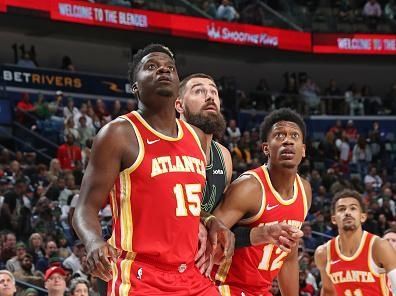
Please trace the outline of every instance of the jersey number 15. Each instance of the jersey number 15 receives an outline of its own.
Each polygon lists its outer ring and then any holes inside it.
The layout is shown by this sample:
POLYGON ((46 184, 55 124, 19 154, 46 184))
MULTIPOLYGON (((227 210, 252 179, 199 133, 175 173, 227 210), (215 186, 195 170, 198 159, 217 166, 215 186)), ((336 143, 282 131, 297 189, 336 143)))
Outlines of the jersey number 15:
POLYGON ((176 184, 173 189, 175 196, 177 204, 176 211, 176 216, 188 216, 187 206, 190 213, 194 216, 200 216, 201 204, 200 194, 201 192, 201 184, 185 184, 184 186, 181 184, 176 184))

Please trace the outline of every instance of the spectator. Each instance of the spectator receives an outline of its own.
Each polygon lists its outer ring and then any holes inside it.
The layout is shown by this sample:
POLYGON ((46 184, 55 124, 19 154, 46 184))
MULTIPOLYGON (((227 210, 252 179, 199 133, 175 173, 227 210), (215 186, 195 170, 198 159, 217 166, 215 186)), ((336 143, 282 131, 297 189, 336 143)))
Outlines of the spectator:
POLYGON ((70 296, 88 296, 89 294, 89 282, 86 280, 82 278, 77 278, 72 280, 69 291, 70 291, 70 296))
POLYGON ((377 170, 375 166, 372 166, 370 169, 368 174, 364 177, 364 181, 365 185, 371 185, 373 189, 375 192, 379 192, 383 182, 382 181, 381 177, 377 174, 377 170))
POLYGON ((356 164, 358 173, 360 174, 361 178, 362 180, 366 174, 368 170, 368 166, 372 159, 371 147, 367 144, 366 140, 363 136, 359 136, 357 143, 354 147, 352 153, 352 163, 356 164))
POLYGON ((71 58, 68 56, 63 56, 62 61, 61 69, 64 70, 74 72, 76 70, 74 64, 72 62, 71 58))
POLYGON ((118 99, 114 100, 111 116, 111 119, 114 119, 126 113, 122 108, 122 107, 121 103, 119 99, 118 99))
POLYGON ((1 255, 1 261, 5 262, 16 255, 16 237, 14 233, 10 232, 9 232, 5 234, 2 247, 1 250, 0 257, 1 255))
POLYGON ((338 159, 340 160, 341 165, 345 166, 346 165, 349 163, 350 157, 350 146, 347 135, 346 131, 343 131, 341 138, 336 140, 335 144, 339 151, 339 155, 338 159))
POLYGON ((34 271, 34 267, 32 263, 33 259, 32 255, 28 253, 25 253, 21 261, 21 268, 19 271, 15 271, 14 274, 15 278, 22 281, 27 282, 33 285, 40 286, 38 287, 43 287, 43 274, 39 271, 34 271))
POLYGON ((45 120, 51 117, 51 114, 49 109, 48 104, 45 100, 44 94, 40 93, 38 94, 38 98, 34 108, 37 116, 40 120, 45 120))
POLYGON ((7 270, 8 270, 13 273, 22 271, 21 263, 26 253, 26 247, 24 243, 22 242, 18 242, 16 245, 16 256, 13 257, 7 261, 6 266, 7 270))
POLYGON ((349 111, 350 115, 364 115, 364 100, 362 96, 360 91, 358 89, 355 84, 352 84, 345 93, 345 99, 346 103, 349 105, 349 111))
POLYGON ((379 236, 383 236, 384 232, 389 228, 389 224, 385 214, 382 213, 378 215, 378 222, 379 230, 378 234, 379 236))
POLYGON ((373 210, 371 209, 370 208, 367 212, 367 218, 364 224, 363 225, 363 229, 371 233, 375 233, 375 234, 379 233, 379 230, 378 223, 375 219, 373 210))
POLYGON ((232 139, 237 141, 239 140, 241 136, 241 132, 237 124, 235 119, 230 119, 232 120, 229 120, 228 126, 226 130, 228 136, 232 139))
POLYGON ((376 1, 378 0, 368 0, 364 6, 362 13, 362 15, 366 17, 368 25, 371 30, 376 30, 378 22, 382 14, 382 10, 380 4, 376 1))
POLYGON ((379 207, 383 207, 386 203, 387 204, 386 207, 390 206, 389 207, 392 213, 392 217, 396 217, 396 204, 394 200, 393 199, 393 194, 391 188, 387 187, 384 186, 382 194, 381 193, 380 197, 377 202, 378 202, 379 207))
POLYGON ((103 121, 107 123, 108 122, 111 120, 111 116, 107 110, 106 106, 103 100, 102 99, 98 99, 96 100, 95 109, 95 113, 101 123, 103 121))
POLYGON ((59 177, 62 171, 60 164, 60 162, 57 158, 53 158, 50 163, 49 171, 48 172, 48 177, 50 181, 53 177, 59 177))
POLYGON ((137 101, 133 99, 128 99, 126 103, 126 113, 133 112, 131 111, 137 110, 137 101))
POLYGON ((342 0, 340 1, 339 10, 339 16, 342 21, 348 22, 352 23, 354 18, 354 11, 352 6, 350 2, 350 0, 342 0))
POLYGON ((281 296, 281 293, 277 279, 274 279, 273 283, 272 281, 271 291, 270 289, 271 295, 276 296, 281 296))
POLYGON ((19 122, 25 125, 30 126, 35 122, 34 114, 36 111, 36 107, 31 103, 29 94, 27 93, 23 93, 22 96, 21 100, 17 103, 16 109, 17 109, 16 115, 18 122, 19 122))
POLYGON ((63 265, 68 268, 73 270, 73 274, 74 273, 82 269, 81 263, 81 259, 85 254, 85 248, 81 241, 77 240, 74 242, 72 254, 64 260, 63 265))
POLYGON ((313 296, 315 295, 315 291, 314 287, 310 284, 307 283, 307 273, 306 269, 302 269, 299 273, 299 295, 302 296, 313 296))
POLYGON ((65 124, 64 132, 65 140, 68 134, 72 135, 75 140, 78 141, 79 141, 79 132, 77 128, 75 128, 75 126, 74 121, 72 117, 70 117, 66 119, 65 124))
POLYGON ((308 78, 301 86, 299 90, 300 95, 303 97, 305 108, 305 113, 306 115, 311 114, 311 111, 315 113, 315 114, 319 114, 324 109, 322 108, 321 107, 321 101, 319 96, 320 90, 319 88, 312 79, 308 78))
POLYGON ((36 68, 36 63, 35 65, 34 59, 31 52, 27 52, 24 50, 23 50, 20 58, 17 63, 17 66, 28 68, 36 68))
POLYGON ((96 129, 91 126, 88 126, 87 123, 87 117, 85 116, 81 116, 79 119, 79 125, 78 129, 80 146, 83 148, 85 147, 87 140, 93 139, 96 133, 96 129))
POLYGON ((62 124, 64 120, 64 116, 63 112, 64 110, 63 103, 63 92, 59 90, 56 92, 55 100, 51 102, 49 102, 48 107, 49 111, 51 115, 51 120, 54 120, 58 122, 62 122, 62 124))
POLYGON ((217 13, 216 4, 215 5, 214 0, 207 0, 209 1, 204 1, 202 5, 202 10, 212 17, 212 18, 216 18, 217 17, 217 13))
POLYGON ((12 296, 16 293, 15 278, 12 273, 6 270, 0 270, 0 295, 3 296, 12 296))
POLYGON ((69 134, 66 135, 66 143, 59 146, 57 153, 57 157, 63 170, 72 170, 78 165, 77 162, 81 162, 81 149, 77 146, 74 143, 75 140, 73 135, 69 133, 69 134))
POLYGON ((23 294, 23 296, 39 296, 38 291, 36 289, 32 288, 29 288, 25 290, 23 294))
POLYGON ((341 96, 342 94, 341 90, 338 87, 335 79, 331 79, 328 86, 325 90, 325 95, 328 96, 341 96))
POLYGON ((48 269, 45 274, 45 287, 48 291, 48 296, 63 296, 66 290, 66 283, 65 278, 66 274, 64 270, 62 268, 54 266, 48 269))
POLYGON ((80 115, 80 112, 77 107, 74 106, 74 99, 71 97, 70 96, 67 100, 67 104, 63 109, 63 116, 65 120, 68 120, 70 117, 75 122, 80 115))
POLYGON ((36 266, 36 269, 42 272, 45 272, 47 269, 49 265, 49 261, 50 257, 58 255, 57 254, 57 252, 58 248, 56 242, 52 240, 50 240, 46 242, 44 250, 45 250, 45 256, 39 259, 36 266))
POLYGON ((312 236, 312 228, 310 224, 308 223, 304 223, 301 229, 302 230, 304 234, 303 236, 304 246, 309 253, 310 251, 312 254, 318 245, 318 241, 312 236))
POLYGON ((230 1, 231 0, 222 0, 221 3, 221 4, 217 9, 217 14, 216 12, 217 19, 222 20, 231 21, 229 22, 236 21, 238 18, 239 20, 239 15, 235 8, 232 5, 230 1))
POLYGON ((343 128, 341 120, 336 120, 335 125, 330 128, 329 131, 333 133, 336 139, 341 138, 342 134, 344 130, 344 126, 343 128))
POLYGON ((29 244, 28 253, 32 254, 33 256, 33 263, 36 264, 38 260, 39 259, 43 257, 44 257, 45 252, 42 246, 43 245, 43 241, 42 236, 38 233, 32 233, 29 239, 29 244))
POLYGON ((395 0, 389 0, 389 1, 385 6, 384 13, 386 18, 390 20, 395 20, 396 10, 396 5, 395 0))

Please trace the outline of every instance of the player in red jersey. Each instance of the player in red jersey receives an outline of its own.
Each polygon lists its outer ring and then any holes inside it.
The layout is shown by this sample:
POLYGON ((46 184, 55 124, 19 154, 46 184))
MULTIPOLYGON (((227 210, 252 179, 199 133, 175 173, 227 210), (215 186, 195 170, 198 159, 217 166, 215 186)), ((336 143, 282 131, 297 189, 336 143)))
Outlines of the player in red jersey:
POLYGON ((338 229, 339 235, 320 247, 315 251, 315 262, 320 271, 322 282, 322 290, 321 295, 330 296, 330 295, 347 296, 378 296, 391 295, 387 286, 386 273, 387 273, 392 286, 396 287, 396 254, 389 242, 363 230, 362 225, 367 218, 361 196, 358 192, 350 190, 343 190, 335 195, 333 199, 331 208, 332 212, 332 223, 337 225, 338 229))
POLYGON ((213 213, 227 226, 231 227, 237 223, 251 227, 251 240, 252 246, 236 249, 234 255, 231 260, 225 262, 217 268, 214 279, 219 285, 219 289, 222 295, 271 295, 270 291, 274 278, 278 275, 279 285, 283 295, 290 296, 298 295, 299 285, 299 275, 298 256, 296 240, 303 235, 299 229, 304 221, 311 202, 311 189, 309 183, 298 176, 297 172, 298 166, 305 155, 305 125, 302 117, 290 109, 283 108, 270 113, 265 119, 261 134, 263 141, 263 150, 268 159, 267 164, 243 174, 231 184, 219 206, 213 213), (280 229, 281 233, 277 235, 271 235, 272 229, 279 229, 279 225, 292 225, 288 234, 285 229, 280 229), (267 234, 261 231, 260 225, 266 225, 267 234), (285 243, 284 239, 290 236, 295 239, 285 243))
MULTIPOLYGON (((137 53, 134 57, 129 73, 133 84, 132 89, 139 100, 139 110, 117 119, 102 128, 94 142, 91 158, 82 183, 80 196, 73 219, 73 225, 87 248, 87 267, 92 274, 106 280, 111 280, 108 285, 108 295, 218 295, 217 289, 208 279, 202 276, 194 265, 194 259, 198 245, 198 228, 200 220, 200 205, 205 178, 205 156, 199 144, 204 133, 184 122, 177 120, 174 107, 178 92, 179 80, 172 51, 162 45, 150 45, 137 53), (103 241, 98 217, 98 211, 109 196, 112 209, 113 223, 112 237, 106 242, 103 241)), ((228 231, 212 219, 210 225, 220 233, 218 239, 228 254, 232 253, 232 247, 227 239, 228 231)))

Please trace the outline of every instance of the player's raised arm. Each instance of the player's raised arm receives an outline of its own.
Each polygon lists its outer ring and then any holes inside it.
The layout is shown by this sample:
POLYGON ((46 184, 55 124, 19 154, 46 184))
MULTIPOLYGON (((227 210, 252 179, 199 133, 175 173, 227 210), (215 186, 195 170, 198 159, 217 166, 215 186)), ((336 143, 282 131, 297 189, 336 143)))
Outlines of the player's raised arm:
POLYGON ((320 296, 335 296, 336 294, 333 284, 326 271, 327 255, 327 249, 326 251, 327 245, 325 244, 320 246, 316 249, 314 257, 315 263, 320 272, 321 279, 322 285, 321 292, 320 296))
MULTIPOLYGON (((82 182, 80 194, 73 218, 73 226, 79 237, 83 242, 87 250, 88 256, 87 260, 88 270, 105 280, 111 279, 111 266, 108 257, 116 258, 115 250, 103 240, 102 235, 101 228, 98 216, 98 212, 105 203, 116 178, 121 170, 129 165, 128 161, 132 164, 133 160, 124 159, 125 152, 128 146, 130 151, 132 146, 137 144, 137 140, 129 135, 134 132, 127 120, 119 119, 108 124, 99 132, 95 139, 93 144, 91 157, 82 182)), ((131 151, 131 159, 133 156, 133 151, 131 151)))

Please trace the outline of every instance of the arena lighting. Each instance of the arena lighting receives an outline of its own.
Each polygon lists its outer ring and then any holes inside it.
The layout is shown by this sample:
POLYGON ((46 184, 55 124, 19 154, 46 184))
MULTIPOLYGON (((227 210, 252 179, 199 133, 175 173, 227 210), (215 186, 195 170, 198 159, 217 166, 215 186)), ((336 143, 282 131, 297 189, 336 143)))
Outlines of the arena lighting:
POLYGON ((326 53, 349 54, 383 55, 396 55, 396 35, 368 34, 335 34, 315 33, 313 36, 313 53, 326 53))

